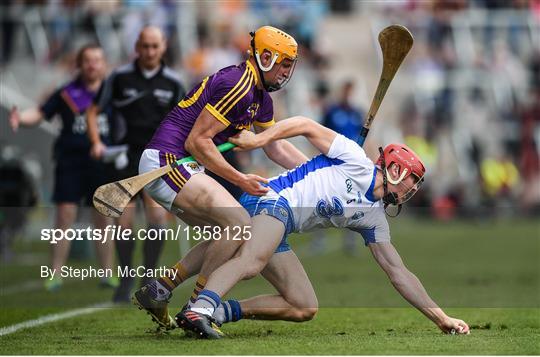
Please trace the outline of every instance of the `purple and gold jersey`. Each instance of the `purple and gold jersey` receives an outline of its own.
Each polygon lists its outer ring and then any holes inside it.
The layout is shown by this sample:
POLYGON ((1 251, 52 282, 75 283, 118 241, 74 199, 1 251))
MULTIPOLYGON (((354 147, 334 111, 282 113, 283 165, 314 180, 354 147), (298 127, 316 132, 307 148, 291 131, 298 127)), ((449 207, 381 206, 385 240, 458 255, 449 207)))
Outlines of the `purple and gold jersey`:
POLYGON ((181 158, 190 155, 185 149, 184 144, 193 126, 201 111, 205 108, 227 127, 213 138, 213 142, 217 145, 227 142, 228 138, 235 135, 242 129, 249 129, 252 124, 263 127, 267 127, 274 124, 272 99, 267 92, 256 87, 257 81, 256 71, 252 64, 247 61, 239 65, 227 67, 206 78, 191 90, 166 117, 162 122, 147 146, 148 149, 155 149, 173 154, 181 158))

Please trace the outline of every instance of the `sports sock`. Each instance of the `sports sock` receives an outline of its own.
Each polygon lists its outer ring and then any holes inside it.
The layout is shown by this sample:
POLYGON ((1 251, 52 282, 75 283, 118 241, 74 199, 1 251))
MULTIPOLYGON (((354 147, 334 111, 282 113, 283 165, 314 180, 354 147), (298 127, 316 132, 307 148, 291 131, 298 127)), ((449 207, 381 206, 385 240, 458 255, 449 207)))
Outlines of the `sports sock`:
POLYGON ((195 285, 195 287, 192 294, 190 299, 188 302, 187 307, 190 309, 195 302, 199 294, 204 288, 206 284, 207 280, 204 276, 200 275, 199 275, 195 285))
POLYGON ((191 307, 190 310, 210 316, 214 314, 215 309, 221 304, 221 300, 218 294, 210 290, 203 289, 199 294, 195 302, 191 307))
POLYGON ((232 322, 236 322, 242 318, 242 313, 240 303, 236 300, 230 299, 232 300, 223 301, 220 305, 214 312, 213 316, 220 325, 224 323, 232 322))
POLYGON ((167 269, 161 277, 156 280, 170 292, 180 285, 188 276, 187 271, 180 261, 173 266, 167 269))
POLYGON ((148 289, 152 298, 158 301, 164 301, 168 299, 171 295, 171 293, 166 287, 161 284, 159 280, 154 280, 149 283, 146 286, 148 289))

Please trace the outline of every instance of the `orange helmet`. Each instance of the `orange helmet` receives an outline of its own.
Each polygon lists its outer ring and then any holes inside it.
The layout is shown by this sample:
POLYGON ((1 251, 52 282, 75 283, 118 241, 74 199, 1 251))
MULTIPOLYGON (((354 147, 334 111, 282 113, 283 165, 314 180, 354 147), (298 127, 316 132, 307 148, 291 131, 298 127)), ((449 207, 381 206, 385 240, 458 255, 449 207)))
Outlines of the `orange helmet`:
POLYGON ((264 86, 267 91, 274 91, 283 88, 292 75, 297 59, 298 45, 296 41, 293 37, 281 30, 270 26, 264 26, 249 34, 252 36, 250 54, 256 59, 258 70, 264 86), (271 70, 275 64, 280 65, 284 59, 288 59, 293 62, 290 74, 284 82, 277 84, 270 84, 266 83, 262 74, 271 70), (266 50, 272 54, 272 60, 268 66, 263 66, 260 59, 261 54, 266 50))

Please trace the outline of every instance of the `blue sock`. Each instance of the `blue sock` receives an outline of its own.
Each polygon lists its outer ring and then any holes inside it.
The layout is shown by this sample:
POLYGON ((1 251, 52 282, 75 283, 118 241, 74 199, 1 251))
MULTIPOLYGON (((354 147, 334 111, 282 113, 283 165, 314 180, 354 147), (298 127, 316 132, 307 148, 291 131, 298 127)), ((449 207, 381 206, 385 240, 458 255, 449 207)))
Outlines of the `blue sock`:
POLYGON ((223 301, 219 307, 215 311, 213 317, 216 319, 217 323, 221 325, 225 323, 234 322, 239 321, 242 317, 242 313, 240 303, 236 300, 230 299, 232 300, 223 301))
POLYGON ((237 300, 231 299, 223 303, 223 304, 225 308, 225 313, 227 322, 235 322, 241 319, 242 317, 242 312, 240 304, 237 300))
POLYGON ((221 299, 218 294, 210 290, 204 289, 199 294, 195 302, 191 307, 191 310, 194 311, 205 314, 205 315, 212 316, 214 312, 221 304, 221 299))

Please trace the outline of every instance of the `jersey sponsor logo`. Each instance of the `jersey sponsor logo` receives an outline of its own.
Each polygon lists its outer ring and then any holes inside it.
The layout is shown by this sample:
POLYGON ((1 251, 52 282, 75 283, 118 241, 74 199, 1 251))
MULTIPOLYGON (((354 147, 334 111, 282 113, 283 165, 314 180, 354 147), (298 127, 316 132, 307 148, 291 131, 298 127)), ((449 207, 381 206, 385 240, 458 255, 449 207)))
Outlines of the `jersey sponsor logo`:
POLYGON ((354 213, 351 217, 352 220, 357 220, 363 218, 365 214, 363 213, 365 212, 358 211, 354 213))
POLYGON ((332 196, 332 204, 324 199, 319 200, 316 206, 316 210, 318 215, 325 218, 329 218, 333 216, 341 216, 344 214, 344 210, 342 202, 338 197, 332 196))
POLYGON ((352 180, 350 179, 346 179, 345 182, 347 190, 347 193, 350 193, 352 190, 352 180))
POLYGON ((235 125, 235 129, 240 130, 250 130, 251 126, 251 123, 247 122, 249 123, 243 123, 235 125))

